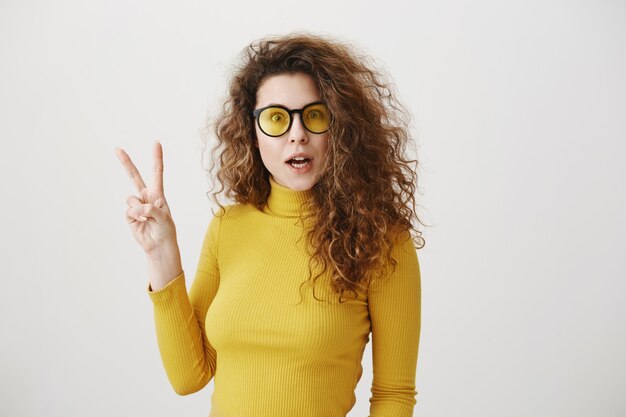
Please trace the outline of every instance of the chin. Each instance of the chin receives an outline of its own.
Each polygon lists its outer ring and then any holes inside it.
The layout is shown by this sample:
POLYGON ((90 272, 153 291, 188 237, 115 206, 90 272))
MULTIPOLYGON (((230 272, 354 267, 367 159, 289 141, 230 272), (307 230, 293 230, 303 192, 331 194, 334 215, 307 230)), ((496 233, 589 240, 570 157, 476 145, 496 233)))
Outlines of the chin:
POLYGON ((314 176, 307 176, 305 179, 304 175, 302 178, 286 178, 286 180, 279 178, 274 177, 277 182, 282 185, 293 190, 298 191, 302 191, 309 190, 315 185, 316 181, 314 176))

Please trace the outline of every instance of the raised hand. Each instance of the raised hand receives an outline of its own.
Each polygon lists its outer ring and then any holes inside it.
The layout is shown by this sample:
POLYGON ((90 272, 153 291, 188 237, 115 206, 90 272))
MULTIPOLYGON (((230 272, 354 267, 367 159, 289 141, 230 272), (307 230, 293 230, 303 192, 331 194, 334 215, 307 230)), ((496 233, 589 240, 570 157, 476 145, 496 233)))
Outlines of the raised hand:
POLYGON ((134 237, 146 253, 148 255, 163 248, 173 245, 177 245, 176 238, 176 231, 169 207, 165 198, 163 188, 163 156, 161 144, 156 140, 153 146, 154 173, 151 186, 146 186, 138 170, 126 152, 120 148, 115 148, 115 154, 122 164, 138 191, 138 195, 130 195, 126 200, 128 207, 126 214, 126 219, 129 224, 134 237))

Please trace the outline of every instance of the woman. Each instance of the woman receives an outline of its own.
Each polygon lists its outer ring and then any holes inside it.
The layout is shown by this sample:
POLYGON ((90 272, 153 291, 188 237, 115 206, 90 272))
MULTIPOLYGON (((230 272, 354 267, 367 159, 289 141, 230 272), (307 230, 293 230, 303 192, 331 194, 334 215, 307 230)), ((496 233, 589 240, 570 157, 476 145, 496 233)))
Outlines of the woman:
POLYGON ((147 188, 127 154, 119 148, 116 152, 135 184, 140 195, 129 197, 126 217, 136 239, 147 254, 150 272, 148 292, 153 303, 158 343, 165 370, 175 391, 182 396, 195 392, 214 380, 211 417, 246 417, 279 416, 344 417, 356 402, 354 390, 362 374, 361 358, 372 333, 373 376, 370 417, 411 417, 416 400, 415 379, 420 331, 420 273, 414 239, 424 247, 420 232, 411 240, 415 207, 416 174, 402 154, 409 139, 406 114, 378 73, 363 64, 364 57, 338 41, 308 34, 293 34, 256 41, 248 47, 230 85, 230 94, 215 125, 220 166, 214 164, 222 189, 212 195, 220 208, 208 225, 192 287, 187 291, 171 213, 163 192, 161 144, 155 142, 153 185, 147 188), (224 206, 215 197, 222 191, 236 203, 224 206))

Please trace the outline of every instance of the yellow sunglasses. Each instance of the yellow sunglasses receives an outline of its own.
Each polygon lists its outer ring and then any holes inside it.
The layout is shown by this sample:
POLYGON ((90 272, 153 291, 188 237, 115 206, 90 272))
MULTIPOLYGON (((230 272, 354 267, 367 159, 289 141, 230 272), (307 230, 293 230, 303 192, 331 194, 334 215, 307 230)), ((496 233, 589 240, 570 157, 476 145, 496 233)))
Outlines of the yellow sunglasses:
POLYGON ((306 130, 312 133, 319 134, 326 132, 329 128, 330 124, 330 119, 327 106, 322 101, 310 103, 301 109, 288 109, 284 106, 275 104, 254 110, 252 114, 256 120, 261 131, 268 136, 275 137, 282 136, 290 129, 293 122, 293 113, 299 113, 301 118, 302 123, 306 130))

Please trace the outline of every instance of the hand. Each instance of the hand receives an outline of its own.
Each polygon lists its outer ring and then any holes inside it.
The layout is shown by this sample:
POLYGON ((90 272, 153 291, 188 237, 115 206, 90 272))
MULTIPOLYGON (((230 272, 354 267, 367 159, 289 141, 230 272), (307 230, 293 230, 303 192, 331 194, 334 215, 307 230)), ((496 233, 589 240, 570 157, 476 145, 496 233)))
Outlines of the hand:
POLYGON ((131 194, 126 200, 129 207, 126 212, 126 219, 129 224, 134 237, 146 253, 148 255, 172 245, 177 245, 175 226, 163 190, 163 160, 161 144, 156 140, 153 146, 154 167, 153 176, 153 184, 147 187, 136 167, 126 152, 120 148, 115 149, 116 155, 124 167, 139 193, 137 196, 131 194))

